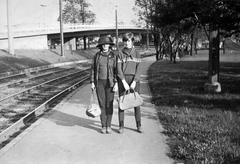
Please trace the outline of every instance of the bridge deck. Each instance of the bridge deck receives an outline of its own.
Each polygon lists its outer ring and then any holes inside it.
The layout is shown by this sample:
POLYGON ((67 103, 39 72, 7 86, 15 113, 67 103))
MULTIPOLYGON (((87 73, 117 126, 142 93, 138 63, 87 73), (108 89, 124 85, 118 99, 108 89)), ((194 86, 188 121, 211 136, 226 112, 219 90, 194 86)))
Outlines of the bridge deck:
MULTIPOLYGON (((31 36, 42 35, 59 34, 60 32, 60 25, 53 25, 55 26, 50 26, 44 27, 40 26, 20 27, 14 27, 13 29, 14 33, 14 37, 22 37, 31 36)), ((116 30, 116 26, 114 25, 79 25, 69 24, 63 26, 63 32, 66 33, 89 32, 104 31, 112 30, 116 30)), ((130 30, 145 31, 145 29, 132 25, 122 25, 118 26, 119 31, 120 30, 125 30, 123 29, 130 30)), ((8 38, 8 29, 6 28, 1 28, 0 31, 0 39, 4 39, 8 38)))

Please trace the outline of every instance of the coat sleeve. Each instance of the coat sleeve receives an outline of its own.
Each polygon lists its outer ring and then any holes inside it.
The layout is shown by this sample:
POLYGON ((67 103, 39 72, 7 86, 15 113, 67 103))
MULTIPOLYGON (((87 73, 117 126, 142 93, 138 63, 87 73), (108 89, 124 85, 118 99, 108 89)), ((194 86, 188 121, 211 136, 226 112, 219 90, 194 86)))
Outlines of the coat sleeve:
POLYGON ((118 77, 122 80, 125 79, 122 68, 123 63, 121 62, 123 62, 122 57, 123 59, 122 55, 123 54, 119 52, 118 54, 117 61, 117 73, 118 77))
POLYGON ((117 82, 118 71, 117 67, 118 55, 115 55, 115 62, 114 75, 114 82, 117 82))
POLYGON ((90 83, 93 83, 94 81, 94 69, 95 63, 96 53, 93 57, 91 65, 90 76, 90 83))
POLYGON ((134 79, 134 81, 139 82, 140 81, 141 71, 141 55, 139 51, 135 52, 138 54, 136 54, 138 61, 136 65, 136 71, 134 79))

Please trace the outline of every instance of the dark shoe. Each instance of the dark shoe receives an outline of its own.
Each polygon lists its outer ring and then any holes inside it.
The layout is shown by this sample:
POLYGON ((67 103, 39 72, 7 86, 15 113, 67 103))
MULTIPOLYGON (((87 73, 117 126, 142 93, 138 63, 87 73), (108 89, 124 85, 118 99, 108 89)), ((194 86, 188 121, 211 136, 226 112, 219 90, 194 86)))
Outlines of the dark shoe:
POLYGON ((137 130, 139 133, 143 133, 143 130, 141 126, 141 122, 139 121, 137 121, 136 125, 137 123, 137 130))
POLYGON ((106 129, 107 131, 106 127, 103 127, 101 131, 103 134, 106 134, 106 129))
POLYGON ((124 128, 122 127, 119 128, 119 133, 122 134, 124 132, 124 128))
POLYGON ((111 130, 112 131, 111 127, 107 127, 106 132, 109 134, 111 134, 111 130))

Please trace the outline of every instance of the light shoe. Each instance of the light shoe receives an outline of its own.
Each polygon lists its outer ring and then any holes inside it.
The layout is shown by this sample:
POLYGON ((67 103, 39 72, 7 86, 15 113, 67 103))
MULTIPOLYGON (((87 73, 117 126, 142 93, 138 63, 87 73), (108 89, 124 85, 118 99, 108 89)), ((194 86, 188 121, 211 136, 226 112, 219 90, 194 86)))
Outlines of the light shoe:
POLYGON ((111 134, 111 130, 112 131, 111 127, 107 127, 106 132, 109 134, 111 134))
POLYGON ((101 134, 106 134, 106 130, 107 131, 106 127, 103 127, 101 131, 103 133, 101 134))
POLYGON ((119 133, 122 134, 124 132, 124 128, 122 127, 119 128, 119 133))

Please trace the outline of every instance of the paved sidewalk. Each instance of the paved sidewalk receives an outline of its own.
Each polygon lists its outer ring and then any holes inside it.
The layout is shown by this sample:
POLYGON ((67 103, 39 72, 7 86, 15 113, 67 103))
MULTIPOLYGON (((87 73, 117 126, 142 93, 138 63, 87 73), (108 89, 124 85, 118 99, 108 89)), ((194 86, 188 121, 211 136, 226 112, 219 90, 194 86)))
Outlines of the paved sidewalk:
POLYGON ((165 142, 165 138, 162 134, 162 127, 159 123, 154 106, 150 102, 150 95, 146 78, 147 76, 147 68, 155 60, 155 56, 154 56, 143 59, 142 66, 143 68, 141 84, 141 95, 145 102, 141 108, 142 114, 142 125, 144 132, 143 134, 137 133, 133 109, 125 112, 125 130, 123 134, 118 134, 118 124, 117 105, 115 100, 114 107, 114 112, 112 124, 113 133, 109 134, 101 134, 101 127, 100 118, 91 118, 86 116, 85 111, 88 105, 91 91, 89 85, 77 90, 69 95, 59 104, 43 117, 38 120, 0 151, 0 163, 3 164, 169 164, 174 163, 166 156, 167 150, 165 142))

